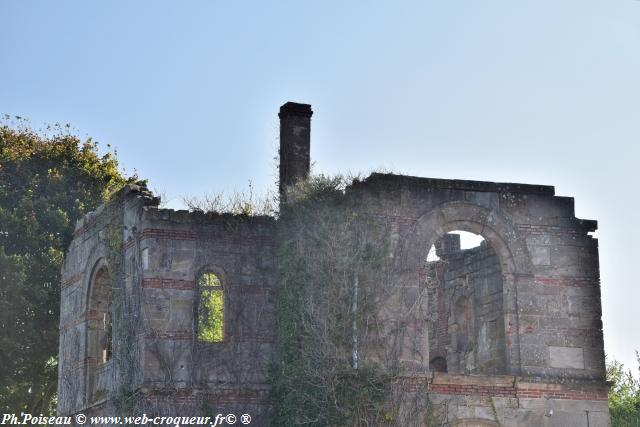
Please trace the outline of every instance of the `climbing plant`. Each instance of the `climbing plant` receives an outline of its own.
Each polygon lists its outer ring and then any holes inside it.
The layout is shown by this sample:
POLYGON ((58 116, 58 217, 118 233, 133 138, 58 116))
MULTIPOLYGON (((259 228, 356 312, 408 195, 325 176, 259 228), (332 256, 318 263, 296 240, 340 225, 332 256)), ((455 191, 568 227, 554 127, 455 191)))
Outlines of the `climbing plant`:
POLYGON ((289 191, 280 211, 278 241, 279 290, 277 302, 278 328, 281 344, 272 373, 275 411, 273 425, 381 425, 394 419, 389 398, 391 387, 398 370, 394 363, 379 356, 386 353, 379 350, 388 345, 388 340, 377 340, 379 329, 377 299, 380 287, 385 285, 390 266, 389 249, 389 228, 387 224, 362 212, 356 200, 345 193, 347 179, 343 177, 332 178, 320 176, 299 184, 289 191))
MULTIPOLYGON (((609 395, 609 408, 611 416, 612 426, 617 427, 637 426, 640 425, 640 378, 636 377, 630 369, 625 369, 623 364, 615 360, 608 360, 606 369, 607 371, 607 380, 610 384, 609 395)), ((640 371, 640 354, 636 353, 637 364, 640 371)))
POLYGON ((139 326, 139 297, 137 292, 127 292, 127 282, 134 284, 139 276, 141 267, 135 258, 130 261, 130 269, 126 269, 125 255, 123 244, 124 216, 122 203, 118 200, 113 200, 104 207, 109 218, 109 225, 106 246, 108 250, 108 262, 111 273, 111 283, 113 299, 113 317, 114 358, 115 366, 113 372, 114 381, 116 388, 113 400, 118 413, 125 414, 132 413, 136 402, 134 388, 136 376, 141 374, 137 361, 138 355, 137 341, 135 332, 139 326))

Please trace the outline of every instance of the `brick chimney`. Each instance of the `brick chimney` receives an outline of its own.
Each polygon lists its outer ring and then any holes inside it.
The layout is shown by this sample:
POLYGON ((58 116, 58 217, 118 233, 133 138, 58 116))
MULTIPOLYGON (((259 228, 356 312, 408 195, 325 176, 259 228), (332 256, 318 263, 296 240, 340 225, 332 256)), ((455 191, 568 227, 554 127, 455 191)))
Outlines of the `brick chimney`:
POLYGON ((308 177, 310 169, 310 127, 311 117, 313 113, 309 104, 304 104, 288 102, 280 107, 279 117, 280 119, 280 146, 279 153, 280 157, 279 172, 279 188, 281 201, 283 201, 286 188, 295 183, 308 177))

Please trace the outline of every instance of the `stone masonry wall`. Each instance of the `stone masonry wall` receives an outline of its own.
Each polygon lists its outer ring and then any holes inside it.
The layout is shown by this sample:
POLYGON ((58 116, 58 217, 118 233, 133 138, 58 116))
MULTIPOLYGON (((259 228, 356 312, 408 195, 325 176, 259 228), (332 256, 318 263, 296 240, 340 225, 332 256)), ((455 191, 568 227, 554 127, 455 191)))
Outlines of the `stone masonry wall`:
MULTIPOLYGON (((374 174, 347 189, 347 194, 357 199, 367 213, 391 225, 395 273, 389 286, 396 290, 397 297, 384 301, 392 303, 386 310, 388 322, 404 313, 416 313, 403 331, 409 335, 400 361, 417 382, 435 356, 445 356, 442 346, 450 345, 453 337, 434 326, 443 320, 437 313, 447 311, 446 306, 429 310, 428 292, 424 291, 427 275, 426 256, 431 245, 451 231, 460 230, 481 235, 496 255, 502 280, 502 315, 496 321, 495 343, 504 341, 504 356, 481 376, 482 370, 464 369, 475 375, 459 377, 443 376, 417 389, 428 389, 432 399, 447 408, 447 420, 455 425, 497 425, 498 420, 504 420, 505 425, 608 425, 608 416, 600 301, 597 242, 589 233, 596 229, 597 222, 575 218, 572 198, 554 196, 554 187, 543 186, 419 178, 385 174, 374 174), (500 403, 484 400, 477 412, 471 408, 486 395, 500 399, 505 391, 493 386, 498 377, 494 373, 507 374, 512 382, 509 401, 500 403), (429 330, 436 330, 437 337, 429 337, 429 330), (433 350, 427 343, 436 341, 433 350)), ((493 272, 487 276, 495 291, 498 287, 496 263, 488 261, 487 268, 493 272)), ((487 292, 486 297, 492 299, 492 309, 484 314, 500 309, 496 292, 487 292)))
MULTIPOLYGON (((389 293, 380 302, 384 309, 380 320, 399 333, 389 337, 399 343, 398 361, 404 368, 407 387, 424 391, 452 425, 608 425, 599 285, 597 241, 589 235, 597 223, 574 218, 573 199, 555 196, 553 187, 442 180, 376 174, 346 189, 366 214, 390 225, 393 272, 383 288, 389 293), (482 249, 450 256, 450 269, 442 268, 444 295, 455 296, 461 278, 470 278, 467 295, 472 304, 468 342, 475 350, 472 363, 456 361, 442 350, 460 340, 455 334, 460 322, 447 320, 447 334, 442 334, 442 319, 429 306, 427 250, 449 231, 462 230, 482 235, 488 244, 482 249), (453 371, 472 375, 429 373, 429 362, 438 355, 445 355, 453 371), (504 350, 481 353, 483 339, 490 349, 504 350), (480 330, 493 321, 484 336, 480 330)), ((196 415, 210 411, 247 412, 261 421, 252 425, 268 425, 269 413, 267 368, 275 343, 274 219, 263 217, 239 217, 157 209, 157 201, 143 188, 131 187, 122 191, 114 205, 103 207, 79 223, 64 266, 61 314, 59 413, 91 412, 114 413, 123 384, 131 388, 135 412, 196 415), (121 295, 130 317, 126 318, 114 308, 114 359, 99 366, 88 352, 91 288, 96 268, 106 268, 112 273, 114 294, 121 295), (220 278, 225 296, 224 342, 203 343, 196 340, 195 315, 199 275, 209 270, 220 278), (100 391, 88 379, 99 378, 100 391)))
POLYGON ((124 189, 112 202, 86 217, 78 225, 63 268, 59 379, 59 413, 116 414, 122 412, 123 399, 131 412, 164 415, 172 414, 237 413, 248 411, 262 421, 267 420, 267 369, 275 342, 272 267, 272 218, 193 213, 158 209, 156 200, 142 187, 135 186, 124 189), (114 307, 113 336, 113 359, 101 364, 89 350, 90 323, 95 320, 89 308, 96 270, 105 269, 114 274, 114 261, 122 260, 121 275, 111 274, 112 289, 122 289, 126 307, 134 311, 124 318, 114 307), (198 342, 195 335, 195 310, 198 276, 205 271, 215 272, 221 280, 224 291, 224 341, 217 343, 198 342), (123 334, 130 334, 135 342, 123 346, 123 334), (127 377, 128 392, 121 389, 127 377), (113 247, 114 234, 119 245, 113 247))
POLYGON ((272 238, 273 219, 265 217, 252 218, 156 209, 148 206, 144 212, 139 246, 147 258, 142 280, 144 337, 143 356, 144 377, 142 386, 145 395, 142 408, 155 413, 203 413, 208 408, 230 413, 239 406, 252 409, 252 415, 264 419, 268 410, 266 396, 268 392, 267 371, 275 343, 274 290, 271 276, 273 243, 272 238), (219 277, 224 291, 224 342, 199 342, 196 336, 194 313, 198 292, 198 277, 205 272, 213 272, 219 277), (179 399, 165 399, 164 392, 178 390, 179 399))
POLYGON ((142 368, 138 359, 139 351, 138 343, 125 340, 130 330, 135 331, 139 326, 136 318, 125 314, 135 312, 139 304, 140 294, 137 284, 137 268, 131 255, 133 238, 143 206, 157 204, 157 200, 143 186, 131 185, 122 189, 112 201, 84 217, 76 226, 72 243, 68 249, 62 271, 58 390, 58 412, 62 414, 73 413, 91 408, 96 412, 114 410, 112 399, 115 392, 124 385, 124 381, 139 381, 142 368), (92 308, 91 300, 95 297, 94 287, 98 272, 105 272, 109 278, 108 285, 111 289, 113 327, 113 358, 102 364, 99 343, 92 342, 92 331, 104 320, 96 318, 96 313, 92 308), (128 377, 128 372, 139 373, 137 378, 128 377))
MULTIPOLYGON (((597 222, 575 218, 573 198, 556 196, 551 186, 423 178, 376 173, 347 187, 345 195, 358 205, 362 215, 381 222, 390 233, 389 259, 392 265, 380 280, 378 329, 390 346, 361 341, 362 357, 389 361, 403 373, 393 386, 428 401, 441 426, 609 426, 603 345, 597 240, 589 234, 597 229, 597 222), (487 245, 474 250, 444 252, 440 263, 426 264, 428 249, 455 229, 482 235, 487 245)), ((255 426, 270 425, 269 379, 266 371, 277 343, 275 309, 277 295, 274 218, 225 215, 158 209, 158 201, 144 186, 134 185, 123 188, 112 201, 86 216, 77 225, 62 271, 58 404, 58 413, 191 415, 218 413, 250 413, 255 426), (224 298, 224 324, 222 340, 207 342, 198 339, 196 310, 202 289, 197 282, 204 272, 217 275, 224 298)), ((288 102, 280 109, 280 194, 309 175, 311 105, 288 102)))

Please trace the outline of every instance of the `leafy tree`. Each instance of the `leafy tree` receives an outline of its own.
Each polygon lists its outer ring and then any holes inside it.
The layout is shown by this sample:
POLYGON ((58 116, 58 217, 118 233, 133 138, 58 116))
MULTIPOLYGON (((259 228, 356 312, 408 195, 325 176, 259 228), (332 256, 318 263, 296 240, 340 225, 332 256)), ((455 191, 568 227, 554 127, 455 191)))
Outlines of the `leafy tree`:
POLYGON ((99 155, 97 143, 89 139, 84 142, 70 132, 69 126, 50 126, 45 133, 32 130, 25 121, 18 117, 12 123, 6 115, 0 123, 0 349, 0 413, 50 413, 54 410, 57 379, 58 330, 60 298, 60 273, 65 251, 71 240, 74 225, 78 219, 101 204, 114 191, 126 183, 135 181, 135 176, 127 177, 119 171, 115 153, 99 155))
MULTIPOLYGON (((609 407, 613 427, 640 426, 640 378, 635 378, 630 370, 626 370, 623 364, 613 359, 612 361, 607 363, 607 379, 610 384, 609 399, 609 407)), ((636 357, 640 369, 640 355, 636 351, 636 357)))

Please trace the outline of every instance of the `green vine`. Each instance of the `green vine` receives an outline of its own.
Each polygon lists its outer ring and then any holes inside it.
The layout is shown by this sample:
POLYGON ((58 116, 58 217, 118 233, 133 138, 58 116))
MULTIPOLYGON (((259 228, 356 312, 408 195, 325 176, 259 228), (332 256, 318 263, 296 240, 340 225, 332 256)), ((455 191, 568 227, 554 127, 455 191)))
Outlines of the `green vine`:
POLYGON ((126 287, 127 275, 125 267, 125 257, 123 244, 124 222, 123 204, 115 199, 105 206, 107 216, 109 220, 106 243, 108 252, 107 257, 112 284, 112 292, 114 365, 114 377, 117 387, 112 397, 117 411, 122 414, 132 414, 135 406, 135 393, 134 388, 136 363, 135 338, 132 332, 135 328, 131 325, 135 318, 132 296, 128 296, 126 287))
POLYGON ((273 425, 349 426, 362 425, 386 425, 393 417, 389 397, 395 371, 388 362, 370 356, 371 350, 384 344, 377 340, 377 309, 376 298, 378 287, 383 286, 388 263, 388 248, 389 234, 386 226, 361 212, 354 200, 344 192, 345 178, 318 177, 301 184, 287 194, 287 204, 281 208, 278 224, 278 271, 280 287, 277 302, 278 329, 281 345, 271 373, 273 385, 272 397, 275 407, 273 425))

